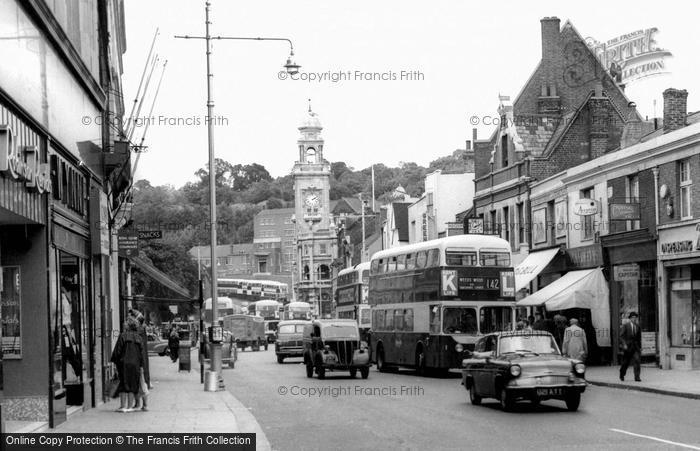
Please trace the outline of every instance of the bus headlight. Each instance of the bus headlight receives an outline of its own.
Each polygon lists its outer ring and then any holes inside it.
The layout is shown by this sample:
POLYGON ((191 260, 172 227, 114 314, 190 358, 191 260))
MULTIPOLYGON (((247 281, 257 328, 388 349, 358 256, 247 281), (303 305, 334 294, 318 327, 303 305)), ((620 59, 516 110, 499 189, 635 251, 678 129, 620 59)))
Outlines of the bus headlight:
POLYGON ((574 365, 574 369, 577 374, 580 375, 584 374, 585 370, 585 365, 582 363, 578 363, 574 365))
POLYGON ((455 348, 456 352, 461 353, 464 349, 463 345, 460 343, 459 343, 455 345, 455 348))
POLYGON ((518 377, 521 373, 521 367, 518 365, 512 365, 510 368, 510 374, 515 377, 518 377))

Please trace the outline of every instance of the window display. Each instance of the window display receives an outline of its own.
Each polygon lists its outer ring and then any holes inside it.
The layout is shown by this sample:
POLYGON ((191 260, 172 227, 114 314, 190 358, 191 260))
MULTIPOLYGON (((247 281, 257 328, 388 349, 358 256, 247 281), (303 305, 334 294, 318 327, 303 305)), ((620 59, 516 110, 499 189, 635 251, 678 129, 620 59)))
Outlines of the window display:
POLYGON ((1 302, 0 307, 2 347, 2 353, 3 359, 22 358, 21 333, 20 321, 21 319, 21 278, 19 266, 6 266, 2 268, 1 288, 0 295, 1 302))

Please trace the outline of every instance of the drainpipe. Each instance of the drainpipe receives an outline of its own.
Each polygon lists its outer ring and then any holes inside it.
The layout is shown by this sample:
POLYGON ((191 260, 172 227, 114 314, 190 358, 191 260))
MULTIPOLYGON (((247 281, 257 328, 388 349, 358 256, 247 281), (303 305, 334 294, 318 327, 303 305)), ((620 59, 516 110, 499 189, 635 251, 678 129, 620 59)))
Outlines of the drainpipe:
POLYGON ((670 369, 669 335, 670 331, 667 326, 667 320, 668 314, 667 312, 666 279, 663 275, 664 268, 662 263, 658 256, 659 255, 658 228, 660 219, 659 206, 659 166, 652 168, 654 179, 655 213, 657 249, 657 261, 656 274, 657 296, 658 315, 657 322, 657 342, 658 348, 659 364, 662 369, 670 369))

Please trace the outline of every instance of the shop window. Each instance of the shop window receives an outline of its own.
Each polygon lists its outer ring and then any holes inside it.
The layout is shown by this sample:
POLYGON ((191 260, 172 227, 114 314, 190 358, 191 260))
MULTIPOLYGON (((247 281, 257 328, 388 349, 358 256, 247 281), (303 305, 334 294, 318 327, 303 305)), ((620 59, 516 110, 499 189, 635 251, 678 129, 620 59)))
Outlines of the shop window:
POLYGON ((22 346, 20 322, 21 320, 21 275, 19 266, 4 266, 2 269, 2 279, 0 279, 2 291, 0 293, 1 306, 2 342, 2 358, 9 359, 22 358, 22 346))
POLYGON ((670 272, 671 333, 672 346, 685 346, 700 347, 700 266, 682 266, 673 268, 670 272))
POLYGON ((680 211, 681 219, 692 219, 692 182, 690 172, 690 160, 683 160, 679 162, 679 174, 680 196, 680 211))

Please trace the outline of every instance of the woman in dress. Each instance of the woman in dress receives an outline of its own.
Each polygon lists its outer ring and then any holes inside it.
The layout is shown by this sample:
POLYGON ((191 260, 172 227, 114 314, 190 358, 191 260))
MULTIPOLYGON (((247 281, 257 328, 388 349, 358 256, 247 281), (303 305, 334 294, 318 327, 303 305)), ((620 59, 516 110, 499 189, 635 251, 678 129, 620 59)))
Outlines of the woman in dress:
POLYGON ((139 393, 141 374, 141 369, 143 366, 143 352, 142 350, 145 345, 138 333, 138 323, 133 317, 129 317, 125 324, 124 330, 118 339, 111 357, 111 361, 116 364, 120 382, 118 390, 120 397, 121 407, 117 410, 120 412, 130 412, 135 410, 134 407, 135 396, 139 393))

